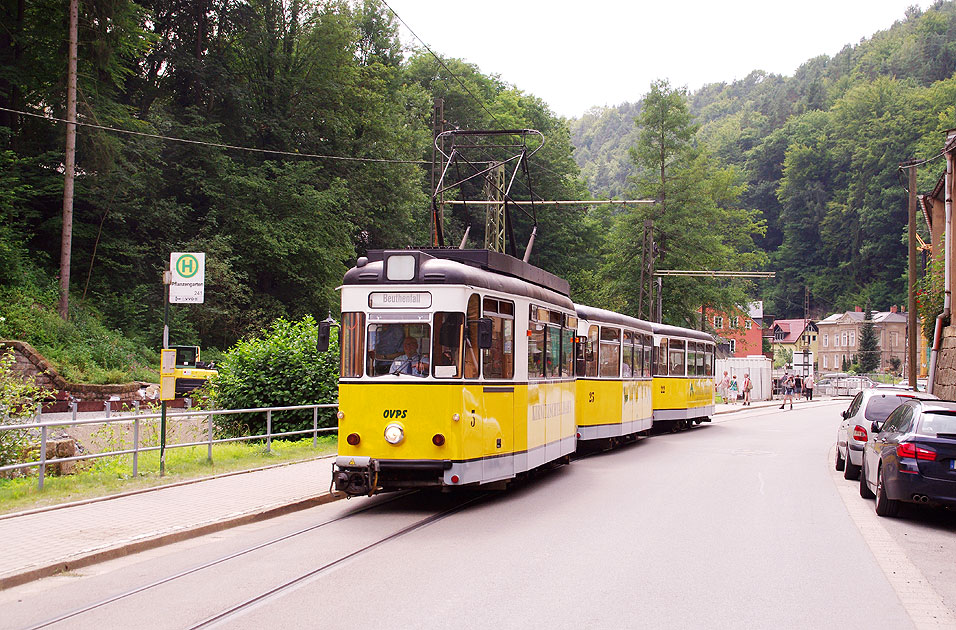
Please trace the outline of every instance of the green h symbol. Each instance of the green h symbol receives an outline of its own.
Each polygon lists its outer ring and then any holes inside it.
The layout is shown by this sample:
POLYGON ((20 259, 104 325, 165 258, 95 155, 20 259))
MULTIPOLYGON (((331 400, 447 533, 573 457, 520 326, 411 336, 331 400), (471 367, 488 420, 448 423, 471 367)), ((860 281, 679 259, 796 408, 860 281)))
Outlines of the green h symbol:
POLYGON ((197 274, 199 270, 199 264, 197 258, 190 254, 184 254, 177 260, 176 267, 177 273, 184 278, 189 278, 197 274))

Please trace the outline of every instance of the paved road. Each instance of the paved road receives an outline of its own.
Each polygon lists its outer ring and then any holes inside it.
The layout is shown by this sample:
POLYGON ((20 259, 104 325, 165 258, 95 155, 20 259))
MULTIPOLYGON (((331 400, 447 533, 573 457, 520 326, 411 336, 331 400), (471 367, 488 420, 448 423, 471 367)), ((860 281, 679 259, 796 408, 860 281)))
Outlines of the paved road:
POLYGON ((758 408, 731 414, 686 433, 658 436, 618 450, 585 458, 505 492, 484 496, 454 512, 443 513, 474 497, 418 494, 343 501, 156 550, 0 592, 0 627, 23 627, 262 543, 284 540, 63 621, 52 627, 190 627, 301 575, 316 573, 217 622, 224 627, 333 627, 422 628, 451 625, 462 628, 515 627, 684 628, 954 627, 956 604, 952 517, 918 510, 896 520, 879 519, 850 483, 833 470, 831 449, 841 402, 798 406, 793 412, 758 408), (418 526, 437 513, 443 518, 418 526))

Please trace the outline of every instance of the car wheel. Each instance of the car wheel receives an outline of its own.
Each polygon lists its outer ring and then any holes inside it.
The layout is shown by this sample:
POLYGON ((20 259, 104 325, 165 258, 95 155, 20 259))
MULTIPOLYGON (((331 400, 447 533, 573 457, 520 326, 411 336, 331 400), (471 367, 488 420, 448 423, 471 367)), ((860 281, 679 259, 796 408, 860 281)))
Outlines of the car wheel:
POLYGON ((844 471, 844 478, 848 480, 856 480, 860 475, 860 466, 854 465, 851 461, 849 457, 849 451, 845 460, 844 471))
POLYGON ((877 474, 876 503, 876 513, 881 516, 895 516, 898 512, 900 504, 898 500, 889 499, 886 495, 886 490, 882 475, 882 468, 879 468, 877 474))
POLYGON ((875 495, 873 493, 869 488, 866 481, 865 466, 865 461, 864 465, 861 470, 861 474, 859 475, 860 487, 859 493, 862 498, 867 499, 873 499, 875 495))
POLYGON ((845 466, 845 461, 840 450, 839 445, 837 445, 836 448, 835 469, 838 471, 843 471, 845 466))

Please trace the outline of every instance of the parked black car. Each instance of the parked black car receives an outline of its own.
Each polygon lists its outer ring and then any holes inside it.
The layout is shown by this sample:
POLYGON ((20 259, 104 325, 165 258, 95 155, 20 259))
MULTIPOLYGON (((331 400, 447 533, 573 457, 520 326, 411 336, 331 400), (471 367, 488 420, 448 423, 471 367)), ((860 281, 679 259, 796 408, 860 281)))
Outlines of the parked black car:
POLYGON ((865 498, 876 498, 876 513, 882 516, 894 516, 903 502, 956 506, 956 403, 937 401, 912 399, 898 406, 883 423, 873 422, 864 451, 860 479, 860 495, 865 498))

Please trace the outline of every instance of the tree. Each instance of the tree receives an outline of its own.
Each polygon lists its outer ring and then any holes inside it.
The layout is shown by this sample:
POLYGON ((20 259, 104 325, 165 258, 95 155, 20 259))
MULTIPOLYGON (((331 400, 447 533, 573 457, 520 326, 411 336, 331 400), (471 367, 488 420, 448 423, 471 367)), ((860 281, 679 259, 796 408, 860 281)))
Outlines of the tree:
MULTIPOLYGON (((637 315, 639 268, 644 220, 652 219, 656 246, 660 249, 656 268, 686 270, 756 270, 766 262, 766 256, 755 248, 753 235, 765 233, 765 225, 756 212, 739 207, 738 201, 744 188, 736 168, 718 168, 707 150, 697 145, 694 139, 697 128, 688 110, 686 90, 672 88, 665 80, 652 84, 636 122, 639 127, 638 142, 631 150, 631 157, 637 168, 632 196, 657 199, 654 206, 628 207, 613 217, 607 255, 602 271, 608 289, 604 306, 637 315)), ((728 311, 750 301, 748 293, 752 288, 747 282, 681 277, 666 279, 663 289, 663 312, 665 320, 678 325, 699 325, 700 306, 728 311)))
POLYGON ((868 303, 865 310, 864 321, 860 330, 860 340, 859 338, 860 349, 856 361, 859 366, 859 371, 863 373, 869 373, 876 372, 880 366, 880 351, 870 308, 868 303))

